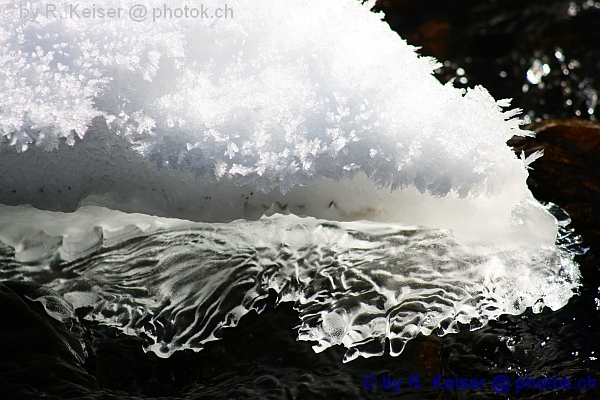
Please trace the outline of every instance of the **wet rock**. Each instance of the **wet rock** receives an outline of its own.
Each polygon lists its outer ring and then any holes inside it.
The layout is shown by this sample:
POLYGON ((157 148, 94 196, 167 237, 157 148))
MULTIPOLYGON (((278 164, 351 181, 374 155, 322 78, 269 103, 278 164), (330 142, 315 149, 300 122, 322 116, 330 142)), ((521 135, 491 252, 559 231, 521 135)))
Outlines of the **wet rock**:
POLYGON ((0 287, 0 358, 0 393, 2 398, 26 399, 42 398, 55 399, 46 395, 60 394, 61 399, 82 398, 100 388, 95 378, 87 373, 83 367, 82 359, 85 353, 81 344, 82 329, 72 318, 64 323, 49 315, 43 304, 38 301, 28 299, 40 289, 39 285, 21 282, 2 282, 0 287))

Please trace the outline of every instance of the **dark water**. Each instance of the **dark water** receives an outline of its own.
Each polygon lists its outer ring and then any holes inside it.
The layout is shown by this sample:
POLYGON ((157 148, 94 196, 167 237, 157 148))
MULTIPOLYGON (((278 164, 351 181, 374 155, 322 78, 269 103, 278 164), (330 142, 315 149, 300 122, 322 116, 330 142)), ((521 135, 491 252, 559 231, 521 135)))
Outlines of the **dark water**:
POLYGON ((531 121, 542 119, 559 119, 579 117, 594 120, 600 81, 600 3, 591 1, 539 0, 494 0, 490 1, 464 0, 384 1, 378 0, 375 8, 386 12, 386 22, 411 44, 422 47, 420 53, 437 57, 444 65, 437 75, 443 83, 455 77, 457 87, 485 86, 496 99, 513 98, 512 105, 522 109, 531 121), (533 67, 537 60, 537 65, 546 64, 548 69, 537 79, 529 80, 527 72, 537 70, 533 67))
MULTIPOLYGON (((62 322, 48 314, 47 309, 35 298, 48 294, 41 285, 11 280, 0 283, 0 399, 129 399, 152 398, 185 399, 384 399, 397 397, 407 399, 486 399, 509 398, 546 399, 599 398, 600 390, 522 389, 516 394, 516 378, 559 378, 600 380, 600 339, 599 318, 600 296, 599 251, 600 201, 593 190, 562 190, 568 187, 598 187, 598 151, 588 148, 582 153, 576 141, 560 149, 563 157, 577 162, 535 166, 528 184, 540 201, 552 201, 566 208, 577 203, 572 225, 591 249, 579 258, 583 286, 564 308, 554 312, 546 309, 538 315, 528 311, 519 316, 505 316, 474 332, 465 325, 458 334, 422 336, 409 342, 400 357, 383 356, 341 363, 345 349, 338 345, 316 355, 309 342, 296 342, 298 316, 290 304, 275 305, 276 293, 271 293, 260 316, 253 312, 243 317, 238 326, 224 332, 222 340, 208 343, 202 352, 180 351, 165 359, 142 351, 146 338, 129 336, 84 318, 85 308, 62 322), (432 389, 432 378, 439 376, 484 379, 489 383, 499 374, 504 374, 514 382, 507 394, 495 394, 488 385, 482 390, 432 389), (381 387, 384 374, 389 379, 405 379, 399 394, 381 387), (408 375, 418 375, 426 390, 407 389, 408 375), (378 384, 376 390, 366 390, 362 379, 368 374, 374 374, 378 384)), ((557 1, 428 1, 419 2, 401 1, 380 2, 392 27, 416 44, 424 45, 424 53, 433 54, 450 64, 440 71, 440 80, 465 77, 464 87, 483 83, 496 98, 514 97, 513 105, 524 109, 531 119, 572 117, 593 118, 600 71, 600 3, 557 1), (529 83, 526 74, 536 60, 549 65, 550 71, 542 78, 543 86, 529 83), (555 55, 559 49, 564 61, 555 55), (462 67, 464 75, 455 74, 462 67)), ((4 271, 11 268, 12 248, 1 247, 4 271)))

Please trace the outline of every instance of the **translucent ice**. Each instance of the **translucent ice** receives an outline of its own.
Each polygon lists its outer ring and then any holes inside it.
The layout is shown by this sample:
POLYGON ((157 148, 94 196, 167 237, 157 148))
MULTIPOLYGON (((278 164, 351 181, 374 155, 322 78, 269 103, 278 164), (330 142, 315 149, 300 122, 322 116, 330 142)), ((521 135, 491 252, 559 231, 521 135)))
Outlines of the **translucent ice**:
MULTIPOLYGON (((344 360, 382 355, 388 340, 392 356, 400 354, 406 342, 420 334, 457 332, 459 322, 477 328, 503 314, 520 314, 530 307, 537 313, 546 307, 555 310, 565 305, 578 285, 579 270, 564 246, 534 246, 521 242, 481 246, 462 245, 449 230, 364 221, 340 222, 276 215, 258 220, 208 224, 123 213, 95 207, 84 207, 68 215, 52 212, 0 205, 0 240, 13 248, 12 254, 0 251, 0 279, 24 280, 42 283, 60 294, 76 309, 86 308, 86 319, 97 321, 145 338, 146 348, 165 358, 180 349, 202 350, 207 342, 221 338, 224 329, 236 326, 241 318, 250 311, 263 312, 270 290, 277 294, 276 303, 292 302, 300 317, 299 339, 314 342, 314 351, 322 351, 333 345, 343 345, 348 349, 344 360), (54 239, 50 248, 40 240, 32 241, 41 229, 54 239), (87 257, 90 242, 96 243, 92 257, 87 257)), ((44 304, 57 304, 56 296, 50 293, 37 299, 44 304)))

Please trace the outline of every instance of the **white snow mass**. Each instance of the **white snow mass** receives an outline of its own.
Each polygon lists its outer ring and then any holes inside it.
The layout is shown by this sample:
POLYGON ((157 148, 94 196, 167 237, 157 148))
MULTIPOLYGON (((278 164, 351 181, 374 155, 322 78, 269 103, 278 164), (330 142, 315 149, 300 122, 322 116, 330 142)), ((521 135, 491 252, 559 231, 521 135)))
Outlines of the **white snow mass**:
MULTIPOLYGON (((126 16, 128 2, 94 1, 95 8, 124 8, 123 18, 81 18, 71 15, 65 3, 64 18, 43 15, 44 2, 29 2, 29 10, 39 10, 36 19, 21 17, 17 8, 12 17, 0 19, 0 131, 3 139, 0 163, 3 169, 1 202, 73 212, 82 202, 131 212, 138 211, 203 221, 226 221, 242 217, 254 219, 276 206, 288 212, 340 220, 365 219, 413 223, 462 231, 499 235, 534 220, 528 236, 552 243, 557 229, 551 218, 537 207, 525 185, 526 170, 504 143, 515 134, 523 135, 514 116, 519 110, 501 111, 510 101, 495 101, 482 86, 464 92, 450 85, 442 85, 431 75, 437 61, 419 56, 365 5, 353 0, 271 2, 266 8, 248 0, 228 4, 235 12, 233 19, 179 18, 135 22, 126 16)), ((218 1, 203 2, 208 9, 223 6, 218 1)), ((173 8, 189 4, 172 2, 173 8)))
MULTIPOLYGON (((280 301, 293 301, 301 319, 300 338, 317 342, 317 352, 337 343, 349 348, 345 360, 382 354, 388 339, 396 356, 410 338, 441 327, 447 333, 474 319, 474 328, 502 314, 563 307, 578 285, 579 271, 569 251, 555 244, 559 230, 556 218, 533 198, 526 184, 528 165, 538 157, 518 158, 505 143, 514 135, 526 135, 509 100, 495 101, 482 86, 464 91, 438 82, 432 74, 439 65, 433 58, 421 57, 365 4, 357 0, 227 1, 228 18, 168 18, 132 20, 133 3, 98 0, 81 2, 76 14, 64 3, 48 16, 46 3, 34 1, 0 9, 0 241, 13 250, 0 279, 41 280, 74 308, 93 307, 86 317, 148 338, 147 348, 164 357, 182 348, 200 349, 251 310, 259 312, 269 290, 276 290, 280 301), (38 272, 55 264, 72 278, 47 280, 38 272), (120 17, 97 11, 122 8, 120 17), (94 17, 83 17, 85 7, 96 9, 94 17)), ((169 1, 145 7, 194 8, 200 4, 169 1)), ((221 1, 203 0, 203 7, 212 10, 225 6, 221 1)))

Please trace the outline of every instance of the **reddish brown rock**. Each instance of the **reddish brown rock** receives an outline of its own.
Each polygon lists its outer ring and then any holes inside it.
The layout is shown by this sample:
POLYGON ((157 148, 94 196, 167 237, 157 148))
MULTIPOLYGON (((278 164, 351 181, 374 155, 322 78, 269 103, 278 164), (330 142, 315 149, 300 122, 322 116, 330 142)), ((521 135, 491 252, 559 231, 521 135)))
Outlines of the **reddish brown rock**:
POLYGON ((532 164, 528 184, 537 200, 553 202, 566 210, 574 221, 572 225, 583 237, 584 243, 591 246, 600 244, 600 123, 584 120, 571 119, 562 121, 550 120, 528 125, 523 128, 536 132, 536 138, 513 138, 508 142, 519 155, 523 150, 527 156, 537 150, 544 149, 544 156, 532 164))

